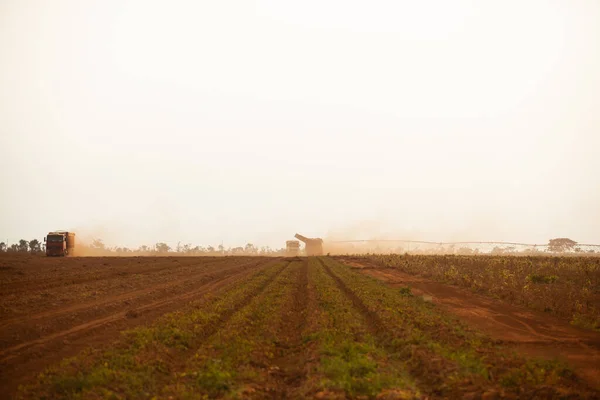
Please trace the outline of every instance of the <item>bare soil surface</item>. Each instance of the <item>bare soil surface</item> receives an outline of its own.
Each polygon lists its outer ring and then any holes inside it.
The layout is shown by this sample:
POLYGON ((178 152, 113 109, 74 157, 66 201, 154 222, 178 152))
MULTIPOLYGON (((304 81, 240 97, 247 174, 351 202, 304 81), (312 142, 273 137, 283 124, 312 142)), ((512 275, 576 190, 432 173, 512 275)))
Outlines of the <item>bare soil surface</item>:
POLYGON ((290 304, 286 305, 281 316, 279 338, 277 345, 277 349, 280 355, 272 361, 271 375, 275 381, 273 395, 278 398, 299 398, 298 390, 307 378, 307 349, 302 340, 302 335, 306 328, 308 310, 314 311, 314 304, 309 305, 308 259, 304 259, 298 278, 294 286, 294 293, 290 304))
POLYGON ((253 272, 275 261, 271 258, 251 257, 124 257, 49 258, 33 256, 6 256, 0 258, 0 370, 0 392, 9 397, 20 384, 26 383, 51 364, 73 355, 90 346, 98 347, 116 340, 121 331, 150 322, 166 313, 184 308, 190 303, 238 282, 253 272))
POLYGON ((402 274, 395 270, 357 263, 355 259, 345 258, 351 269, 332 257, 286 258, 237 257, 215 258, 84 258, 52 259, 12 256, 1 259, 0 277, 3 312, 0 316, 0 398, 36 399, 41 398, 348 398, 481 399, 504 398, 600 398, 596 385, 599 342, 592 332, 580 331, 563 322, 452 287, 402 274), (533 360, 531 356, 560 357, 572 365, 576 374, 558 363, 533 360), (414 296, 429 296, 437 307, 414 296), (124 330, 136 327, 142 328, 122 336, 124 330), (452 316, 462 318, 472 329, 452 316), (526 355, 514 355, 512 348, 526 355))
POLYGON ((436 282, 412 275, 390 268, 384 268, 364 262, 347 259, 342 261, 358 271, 381 280, 395 287, 410 287, 413 294, 423 296, 465 322, 503 343, 511 345, 517 352, 550 359, 557 358, 566 362, 592 386, 600 389, 600 333, 576 328, 567 322, 546 314, 507 304, 501 301, 478 295, 465 289, 436 282))

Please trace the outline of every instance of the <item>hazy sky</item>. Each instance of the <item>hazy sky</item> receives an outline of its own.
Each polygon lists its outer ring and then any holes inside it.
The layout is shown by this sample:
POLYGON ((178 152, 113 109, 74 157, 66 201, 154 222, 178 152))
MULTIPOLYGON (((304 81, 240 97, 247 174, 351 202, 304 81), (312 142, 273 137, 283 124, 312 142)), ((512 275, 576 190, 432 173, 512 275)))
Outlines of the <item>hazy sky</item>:
POLYGON ((104 238, 108 243, 132 246, 160 241, 234 245, 249 242, 280 247, 297 232, 310 236, 354 238, 392 237, 440 240, 508 240, 544 243, 551 237, 566 236, 581 242, 600 243, 600 1, 594 0, 444 1, 164 1, 0 0, 0 240, 41 237, 51 229, 72 229, 104 238))

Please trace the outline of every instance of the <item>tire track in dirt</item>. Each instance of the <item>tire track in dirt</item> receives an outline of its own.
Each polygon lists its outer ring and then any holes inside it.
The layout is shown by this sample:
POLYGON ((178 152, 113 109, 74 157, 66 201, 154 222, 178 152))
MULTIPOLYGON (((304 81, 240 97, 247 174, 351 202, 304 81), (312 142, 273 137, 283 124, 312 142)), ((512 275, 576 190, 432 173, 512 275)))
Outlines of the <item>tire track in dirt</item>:
MULTIPOLYGON (((43 291, 29 289, 25 286, 21 293, 9 295, 0 295, 0 348, 7 346, 1 332, 4 327, 21 321, 26 321, 33 315, 71 306, 75 303, 86 303, 92 301, 99 301, 110 296, 114 296, 165 282, 173 281, 178 278, 196 275, 203 270, 215 269, 220 265, 230 265, 223 261, 207 260, 183 263, 174 258, 169 265, 161 267, 161 271, 153 271, 154 265, 150 259, 146 261, 147 272, 143 271, 143 265, 135 268, 142 268, 132 275, 123 276, 120 272, 107 279, 102 279, 83 284, 70 284, 68 279, 64 281, 64 285, 43 291)), ((129 269, 133 265, 125 263, 116 265, 117 270, 129 269)), ((245 260, 241 259, 237 262, 245 260)), ((72 269, 69 273, 73 273, 72 269)))
POLYGON ((527 310, 468 292, 460 288, 410 276, 398 271, 386 272, 370 269, 366 274, 384 281, 393 286, 408 285, 418 294, 423 293, 431 296, 434 303, 440 304, 457 315, 466 317, 471 316, 475 318, 487 320, 500 328, 496 333, 502 335, 501 339, 508 342, 522 342, 559 343, 588 344, 595 345, 599 344, 600 336, 590 331, 584 331, 571 326, 549 315, 543 315, 531 310, 527 310))
MULTIPOLYGON (((410 359, 406 366, 416 383, 423 392, 430 394, 431 398, 439 398, 438 391, 445 378, 443 371, 451 371, 455 368, 448 364, 448 360, 423 350, 411 352, 410 359)), ((398 332, 394 332, 390 327, 386 325, 378 314, 370 310, 364 303, 345 283, 340 277, 336 275, 326 263, 321 258, 317 258, 327 274, 332 278, 342 293, 350 300, 352 304, 363 316, 367 328, 373 336, 380 347, 384 349, 390 354, 398 353, 398 349, 392 345, 393 338, 397 336, 398 332)))
POLYGON ((559 358, 571 365, 589 384, 596 388, 600 388, 600 334, 574 327, 558 318, 475 294, 465 289, 429 280, 393 269, 378 269, 367 263, 363 264, 368 268, 361 268, 360 264, 353 262, 354 269, 394 286, 409 286, 416 295, 425 294, 431 296, 433 302, 449 313, 454 315, 467 324, 485 333, 490 337, 512 347, 518 352, 532 356, 546 358, 559 358))
MULTIPOLYGON (((85 331, 130 316, 137 316, 146 311, 159 308, 172 303, 184 301, 189 298, 195 297, 200 293, 204 293, 208 291, 216 285, 221 285, 238 277, 250 265, 255 263, 241 265, 221 271, 218 275, 210 275, 202 274, 200 278, 208 278, 209 280, 204 282, 200 279, 201 286, 197 288, 179 295, 173 296, 166 299, 155 301, 136 307, 129 307, 125 310, 114 312, 105 317, 96 318, 88 322, 77 325, 68 329, 64 329, 56 333, 52 333, 38 339, 32 340, 1 350, 0 351, 0 364, 11 358, 10 354, 32 346, 43 344, 51 340, 68 336, 74 333, 85 331)), ((144 293, 151 291, 151 289, 138 291, 144 293)), ((106 304, 110 303, 112 299, 107 299, 106 304)), ((98 305, 92 304, 93 308, 98 305)))
POLYGON ((278 346, 284 355, 273 360, 271 376, 275 379, 275 390, 272 394, 272 398, 278 398, 282 399, 294 397, 307 378, 308 370, 307 366, 308 358, 303 340, 303 334, 307 325, 308 303, 309 299, 308 276, 308 259, 306 258, 302 263, 291 300, 282 316, 282 329, 278 346), (287 314, 290 318, 286 319, 287 314))
POLYGON ((410 286, 416 294, 424 294, 432 297, 434 303, 440 303, 457 313, 486 319, 502 328, 507 328, 508 330, 501 329, 497 332, 506 335, 506 341, 560 342, 585 343, 597 343, 596 335, 588 331, 581 330, 564 323, 557 318, 531 310, 525 309, 483 296, 475 294, 462 288, 433 281, 396 270, 392 268, 378 268, 367 263, 363 265, 356 262, 343 262, 348 265, 352 265, 352 269, 386 282, 392 286, 410 286), (529 338, 511 337, 513 332, 524 333, 529 338))
MULTIPOLYGON (((145 263, 128 267, 126 265, 109 267, 103 270, 98 266, 94 266, 92 271, 83 271, 73 270, 81 266, 66 266, 66 271, 59 270, 60 275, 54 279, 49 280, 36 276, 30 279, 24 279, 12 282, 3 283, 2 287, 0 290, 0 296, 18 294, 24 291, 32 291, 47 290, 68 285, 74 285, 100 281, 115 278, 125 278, 137 274, 143 274, 156 273, 173 268, 173 264, 176 259, 170 257, 154 265, 154 268, 145 263), (64 275, 65 272, 69 275, 64 275)), ((223 263, 227 261, 224 257, 218 257, 222 260, 212 260, 204 264, 223 263)), ((189 264, 184 264, 176 267, 188 267, 203 264, 193 261, 189 264)), ((88 259, 82 257, 82 262, 88 259)))
POLYGON ((129 314, 138 315, 146 311, 159 308, 166 305, 187 300, 209 291, 216 286, 222 286, 223 284, 233 280, 246 272, 247 264, 243 264, 220 272, 215 276, 208 276, 211 280, 203 284, 199 287, 183 294, 177 295, 164 299, 155 301, 126 310, 119 311, 103 318, 97 318, 93 320, 53 334, 37 339, 25 342, 0 351, 0 364, 6 360, 6 355, 30 346, 42 344, 50 340, 66 336, 72 333, 79 332, 102 325, 112 321, 126 317, 129 314))
MULTIPOLYGON (((200 266, 204 268, 187 277, 163 283, 156 284, 146 288, 127 291, 121 294, 87 302, 55 308, 38 313, 23 316, 5 320, 0 323, 0 329, 13 325, 25 322, 30 323, 34 321, 46 318, 55 317, 66 314, 71 314, 79 311, 83 311, 93 308, 107 307, 111 304, 122 302, 129 302, 146 294, 163 290, 173 289, 177 286, 196 283, 196 278, 200 281, 207 278, 211 278, 211 274, 215 273, 214 268, 220 265, 196 263, 187 267, 200 266)), ((224 265, 225 269, 216 272, 220 274, 230 269, 250 266, 257 263, 254 261, 238 265, 224 265)))
MULTIPOLYGON (((192 301, 210 293, 217 293, 230 286, 235 284, 258 269, 263 269, 280 262, 280 258, 269 261, 259 263, 253 268, 238 267, 235 272, 229 271, 223 276, 205 284, 191 292, 146 304, 133 310, 123 311, 101 318, 93 320, 45 337, 18 345, 0 352, 0 387, 7 391, 14 391, 19 383, 25 382, 48 365, 75 354, 88 347, 95 347, 104 345, 117 337, 120 331, 150 322, 164 314, 188 306, 192 301), (133 311, 137 314, 137 318, 127 318, 127 314, 133 311)), ((229 310, 222 318, 229 318, 250 299, 258 292, 254 292, 245 297, 236 309, 229 310)), ((286 268, 284 268, 260 287, 258 293, 262 290, 286 268)), ((215 332, 219 329, 219 323, 209 328, 215 332)))

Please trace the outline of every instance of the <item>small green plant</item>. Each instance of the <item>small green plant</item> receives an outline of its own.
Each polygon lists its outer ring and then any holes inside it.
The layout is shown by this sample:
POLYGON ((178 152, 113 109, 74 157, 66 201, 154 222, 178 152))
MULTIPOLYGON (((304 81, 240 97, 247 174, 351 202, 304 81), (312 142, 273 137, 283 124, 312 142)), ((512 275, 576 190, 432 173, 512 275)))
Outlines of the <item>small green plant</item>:
POLYGON ((600 331, 600 317, 591 317, 588 315, 576 313, 573 316, 572 320, 570 321, 571 325, 577 326, 583 328, 600 331))
MULTIPOLYGON (((406 290, 393 288, 330 259, 325 259, 324 264, 338 280, 344 291, 351 292, 350 296, 372 324, 387 353, 394 355, 405 362, 410 375, 417 377, 421 375, 438 375, 437 385, 432 389, 443 397, 455 397, 463 390, 471 390, 464 387, 466 382, 480 387, 495 388, 498 384, 506 386, 516 394, 523 390, 535 390, 548 387, 565 388, 576 384, 573 375, 566 372, 562 364, 552 361, 536 361, 522 357, 501 347, 488 337, 470 328, 430 303, 422 301, 419 297, 405 295, 406 290)), ((563 389, 557 389, 556 395, 563 389)))
POLYGON ((389 356, 385 348, 369 331, 369 323, 336 284, 333 278, 327 274, 317 260, 311 260, 310 267, 311 278, 314 283, 321 313, 313 314, 314 324, 318 329, 313 336, 317 349, 319 364, 313 376, 308 380, 319 382, 317 390, 327 393, 340 393, 347 398, 374 398, 386 391, 392 393, 401 391, 409 398, 418 397, 419 392, 413 380, 409 375, 404 362, 389 356))
POLYGON ((412 296, 411 288, 409 287, 402 287, 399 289, 399 293, 403 296, 412 296))
POLYGON ((390 268, 436 281, 464 287, 483 295, 540 311, 544 311, 562 318, 566 321, 575 321, 576 325, 593 329, 593 325, 582 321, 600 321, 600 307, 597 307, 597 297, 600 284, 600 257, 573 255, 557 257, 549 257, 541 254, 524 256, 506 255, 474 255, 374 254, 354 257, 354 261, 365 261, 372 265, 377 265, 381 268, 390 268))
POLYGON ((532 283, 541 284, 550 284, 555 282, 559 279, 557 275, 550 275, 548 276, 536 274, 531 274, 526 277, 527 281, 532 283))
MULTIPOLYGON (((521 357, 411 292, 410 287, 393 288, 340 263, 329 257, 277 262, 190 307, 164 316, 153 324, 126 332, 118 342, 101 350, 90 350, 41 374, 37 383, 23 390, 18 398, 59 398, 76 399, 99 398, 320 398, 460 398, 478 391, 482 393, 502 389, 510 398, 523 398, 522 393, 543 393, 540 398, 570 398, 571 393, 586 398, 587 389, 575 375, 561 364, 553 361, 538 361, 521 357)), ((501 259, 503 265, 493 271, 510 270, 510 260, 501 259)), ((555 286, 538 286, 532 281, 531 290, 552 290, 555 286)), ((588 314, 578 315, 573 324, 582 324, 588 314)), ((509 283, 518 272, 511 271, 503 275, 509 283)))
POLYGON ((205 363, 202 370, 198 374, 196 381, 197 386, 204 392, 213 398, 230 390, 233 383, 233 376, 229 369, 229 366, 225 365, 219 360, 210 360, 209 362, 205 363))

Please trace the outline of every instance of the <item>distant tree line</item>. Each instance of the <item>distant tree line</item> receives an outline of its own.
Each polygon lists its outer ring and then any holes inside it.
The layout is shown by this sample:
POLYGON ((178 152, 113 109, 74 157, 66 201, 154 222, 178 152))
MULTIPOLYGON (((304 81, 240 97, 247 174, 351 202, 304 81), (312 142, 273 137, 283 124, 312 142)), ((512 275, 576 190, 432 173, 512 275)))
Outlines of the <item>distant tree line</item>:
POLYGON ((331 252, 335 254, 363 254, 367 253, 380 254, 387 254, 391 253, 398 254, 406 253, 426 255, 443 254, 470 255, 518 255, 525 256, 548 255, 600 255, 600 246, 581 244, 569 238, 556 238, 551 240, 545 245, 507 244, 488 242, 473 242, 471 247, 468 243, 461 244, 424 242, 420 244, 416 242, 407 242, 397 246, 387 246, 382 242, 373 246, 368 243, 348 244, 338 247, 331 248, 331 252), (481 246, 482 243, 490 246, 486 248, 481 246))
POLYGON ((162 242, 158 242, 152 246, 144 245, 135 248, 131 248, 119 246, 111 247, 107 246, 101 239, 94 239, 89 246, 90 252, 100 254, 111 253, 115 253, 120 255, 129 254, 133 255, 138 254, 144 255, 155 254, 179 254, 200 256, 201 255, 213 256, 224 255, 257 255, 272 256, 285 254, 285 249, 273 249, 267 246, 258 247, 250 243, 244 246, 226 248, 222 245, 214 246, 201 246, 189 244, 183 244, 179 243, 173 248, 166 243, 162 242))
POLYGON ((10 252, 31 253, 33 254, 45 252, 45 244, 36 239, 28 240, 22 239, 17 243, 15 243, 9 246, 4 242, 0 242, 0 252, 10 252))
MULTIPOLYGON (((195 256, 244 255, 252 255, 275 256, 285 255, 285 249, 273 249, 268 246, 258 247, 250 243, 243 246, 225 248, 223 245, 213 246, 202 246, 178 243, 174 248, 163 242, 159 242, 151 246, 143 245, 136 248, 130 248, 121 246, 109 247, 100 239, 94 239, 91 244, 87 245, 78 244, 76 248, 86 255, 100 255, 104 254, 127 255, 152 255, 179 254, 195 256)), ((453 254, 472 255, 481 254, 504 255, 526 255, 559 254, 599 254, 594 249, 583 250, 577 242, 568 238, 556 238, 550 240, 543 248, 533 247, 518 249, 514 246, 496 246, 488 252, 484 252, 476 248, 451 246, 440 246, 433 248, 421 248, 417 247, 407 248, 400 247, 388 248, 356 246, 346 246, 342 253, 365 253, 369 252, 380 253, 402 253, 409 252, 413 254, 453 254)), ((45 244, 36 239, 29 240, 21 239, 18 243, 14 243, 9 246, 4 242, 0 242, 0 253, 29 253, 34 254, 45 253, 45 244)))
MULTIPOLYGON (((108 246, 100 239, 94 239, 91 244, 87 245, 83 244, 77 244, 76 248, 86 254, 103 254, 107 253, 126 254, 167 254, 165 253, 192 255, 281 255, 285 253, 285 249, 273 249, 268 246, 258 247, 250 243, 242 247, 232 247, 226 248, 222 245, 214 246, 201 246, 189 244, 179 244, 174 248, 163 242, 159 242, 151 246, 143 245, 136 248, 130 248, 122 246, 116 246, 112 247, 108 246)), ((29 241, 22 239, 18 243, 14 243, 9 246, 4 242, 0 242, 0 252, 29 253, 34 254, 41 253, 45 253, 45 243, 35 239, 29 241)))

